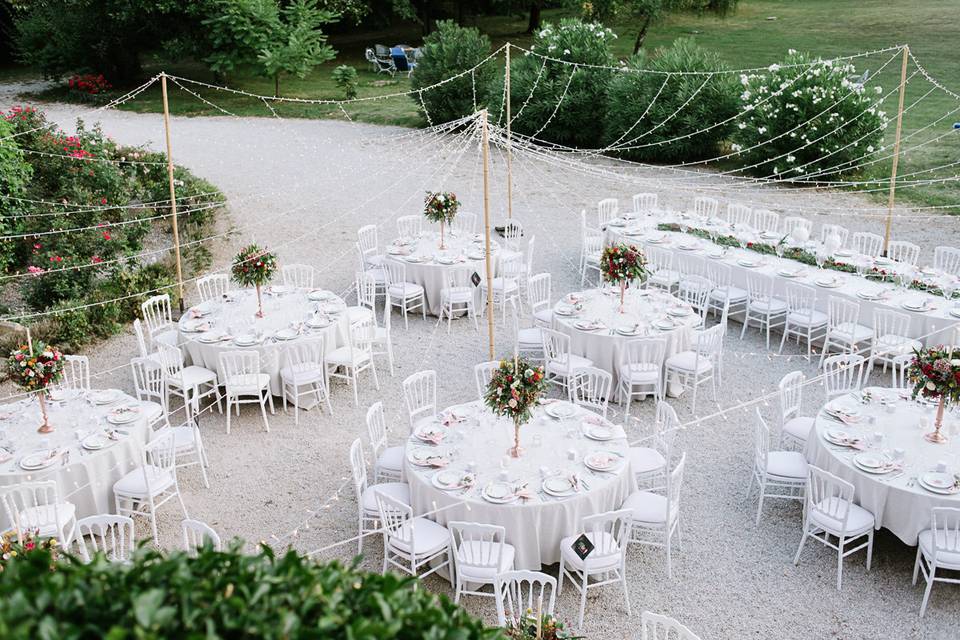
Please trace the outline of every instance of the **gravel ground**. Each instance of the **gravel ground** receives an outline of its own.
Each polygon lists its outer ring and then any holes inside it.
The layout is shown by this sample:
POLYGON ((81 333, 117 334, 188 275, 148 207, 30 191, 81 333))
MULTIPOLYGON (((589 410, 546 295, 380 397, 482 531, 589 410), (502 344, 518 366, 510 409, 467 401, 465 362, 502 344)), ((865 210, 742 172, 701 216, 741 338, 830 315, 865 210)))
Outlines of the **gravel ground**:
MULTIPOLYGON (((649 610, 675 615, 703 638, 955 638, 960 620, 960 588, 937 585, 924 621, 917 618, 923 587, 910 585, 914 551, 883 530, 876 535, 873 571, 866 573, 862 553, 846 560, 843 591, 835 591, 835 555, 816 544, 808 545, 799 568, 791 563, 800 535, 801 505, 769 502, 759 528, 752 525, 756 502, 746 497, 753 428, 750 409, 690 428, 684 437, 689 458, 683 494, 683 551, 675 556, 673 580, 666 579, 664 558, 657 550, 629 550, 628 572, 634 617, 626 617, 620 589, 612 587, 591 592, 584 631, 589 638, 637 638, 638 611, 649 610)), ((221 187, 232 201, 229 215, 239 237, 212 245, 216 265, 223 266, 241 240, 253 238, 278 250, 281 261, 309 263, 321 270, 323 285, 338 290, 348 288, 356 263, 353 247, 359 225, 381 223, 381 244, 394 236, 396 215, 418 213, 424 189, 456 190, 469 210, 482 211, 479 151, 475 142, 353 123, 220 117, 173 120, 174 159, 221 187)), ((181 474, 189 514, 214 526, 223 535, 311 551, 355 535, 356 506, 351 487, 336 493, 348 478, 348 443, 365 432, 363 415, 368 404, 383 399, 397 440, 405 427, 400 384, 409 373, 429 367, 439 371, 441 405, 464 401, 475 395, 471 365, 485 359, 486 338, 465 322, 455 323, 451 335, 428 320, 411 319, 409 331, 395 320, 396 376, 380 368, 381 391, 364 381, 360 407, 353 407, 350 389, 338 384, 333 388, 334 417, 309 411, 299 427, 279 410, 266 434, 255 409, 247 406, 228 437, 220 414, 207 414, 200 425, 211 462, 210 489, 204 489, 193 469, 181 474)), ((515 162, 515 214, 537 241, 535 270, 553 273, 554 297, 580 286, 576 270, 579 221, 574 213, 604 197, 619 196, 622 206, 635 191, 656 190, 666 206, 686 206, 695 194, 690 177, 602 162, 606 175, 586 175, 518 156, 515 162)), ((755 330, 742 342, 732 330, 726 344, 726 373, 719 398, 724 408, 774 388, 781 375, 798 368, 813 376, 816 368, 799 357, 768 357, 755 330)), ((852 208, 878 206, 864 198, 830 193, 747 188, 708 177, 709 192, 765 204, 775 210, 804 208, 819 221, 835 218, 852 229, 882 230, 882 218, 855 214, 852 208)), ((113 112, 99 115, 106 132, 121 141, 160 148, 164 134, 160 116, 113 112)), ((956 218, 897 218, 894 234, 922 245, 926 261, 937 244, 960 244, 956 218)), ((133 336, 127 333, 89 350, 95 371, 122 365, 136 352, 133 336)), ((498 221, 504 212, 503 161, 496 151, 493 158, 491 204, 498 221)), ((180 514, 171 506, 159 515, 164 545, 177 545, 180 514)), ((364 567, 379 571, 381 554, 379 538, 366 541, 364 567)), ((575 620, 578 600, 569 588, 558 601, 559 616, 575 620)), ((47 115, 67 126, 73 122, 76 106, 48 105, 47 115)), ((467 597, 464 606, 492 621, 492 601, 467 597)), ((319 557, 349 559, 356 542, 319 553, 319 557)), ((805 391, 808 413, 823 402, 822 389, 814 385, 805 391)), ((692 418, 688 397, 674 402, 682 420, 692 418)), ((652 418, 652 404, 633 405, 647 424, 652 418)), ((129 377, 124 369, 108 384, 130 388, 129 377)), ((431 577, 428 588, 449 593, 449 585, 431 577)), ((700 416, 714 408, 704 401, 700 416)), ((501 354, 509 342, 500 337, 501 354)))

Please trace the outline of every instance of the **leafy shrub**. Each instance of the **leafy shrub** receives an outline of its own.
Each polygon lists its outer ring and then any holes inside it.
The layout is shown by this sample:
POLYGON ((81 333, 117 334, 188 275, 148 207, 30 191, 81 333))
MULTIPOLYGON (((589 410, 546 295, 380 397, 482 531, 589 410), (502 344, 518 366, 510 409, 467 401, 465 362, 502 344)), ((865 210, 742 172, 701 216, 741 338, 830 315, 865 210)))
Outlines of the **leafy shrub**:
MULTIPOLYGON (((569 146, 588 147, 599 147, 606 108, 606 93, 613 71, 606 69, 585 68, 543 59, 535 55, 525 55, 511 61, 511 106, 515 121, 512 126, 517 132, 569 146)), ((587 23, 574 19, 563 19, 558 26, 547 23, 535 35, 531 49, 540 54, 573 63, 610 66, 615 63, 610 47, 617 34, 599 24, 587 23)), ((501 88, 494 90, 493 95, 499 96, 503 93, 501 88)))
MULTIPOLYGON (((435 30, 424 39, 422 54, 412 78, 412 88, 418 89, 439 83, 477 65, 491 53, 490 39, 475 28, 464 28, 449 20, 437 22, 435 30)), ((448 122, 471 114, 487 104, 496 68, 492 61, 476 70, 473 75, 467 74, 421 94, 423 102, 419 111, 426 120, 435 124, 448 122)))
MULTIPOLYGON (((26 188, 33 169, 25 160, 22 152, 13 140, 3 140, 14 133, 14 126, 9 120, 28 117, 27 115, 14 111, 0 119, 0 235, 10 235, 13 231, 14 225, 8 217, 17 214, 22 208, 22 203, 11 198, 20 198, 26 195, 26 188)), ((16 248, 13 240, 2 240, 0 244, 0 271, 12 262, 16 248)))
POLYGON ((89 340, 92 333, 92 328, 88 311, 82 307, 87 301, 83 298, 66 298, 50 308, 52 321, 47 329, 43 333, 43 339, 56 344, 63 350, 76 351, 89 340))
POLYGON ((101 555, 88 564, 66 555, 50 570, 50 551, 38 550, 8 560, 0 584, 0 637, 12 640, 43 638, 137 638, 145 640, 164 638, 253 638, 294 640, 302 638, 402 640, 428 638, 435 640, 497 640, 503 638, 499 629, 490 629, 451 602, 422 588, 413 589, 413 579, 362 572, 338 563, 318 564, 291 550, 278 558, 266 545, 255 555, 242 554, 237 544, 224 553, 202 548, 195 559, 178 552, 165 555, 147 546, 139 548, 131 564, 110 563, 101 555))
POLYGON ((343 91, 345 99, 351 100, 357 97, 358 77, 357 71, 354 67, 347 65, 339 65, 332 71, 332 77, 336 85, 343 91))
POLYGON ((67 85, 70 92, 84 101, 95 102, 103 102, 105 99, 105 94, 113 87, 102 74, 84 74, 82 75, 76 75, 69 78, 67 85))
POLYGON ((738 160, 751 167, 755 174, 802 180, 822 178, 850 171, 881 149, 883 134, 888 122, 886 114, 878 108, 882 92, 881 86, 865 87, 848 79, 856 70, 852 63, 819 59, 791 50, 782 65, 773 64, 763 73, 740 76, 743 92, 741 96, 746 113, 740 120, 734 132, 733 150, 739 152, 738 160))
MULTIPOLYGON (((714 157, 735 126, 734 121, 710 128, 714 124, 732 118, 739 109, 739 90, 735 78, 729 74, 713 75, 672 75, 667 77, 660 73, 638 73, 625 71, 614 76, 610 83, 605 129, 607 145, 622 145, 624 150, 618 152, 625 157, 636 160, 683 161, 714 157)), ((629 60, 627 69, 666 72, 684 71, 717 71, 725 68, 717 55, 698 46, 690 39, 680 38, 670 48, 659 50, 651 62, 642 51, 629 60)))

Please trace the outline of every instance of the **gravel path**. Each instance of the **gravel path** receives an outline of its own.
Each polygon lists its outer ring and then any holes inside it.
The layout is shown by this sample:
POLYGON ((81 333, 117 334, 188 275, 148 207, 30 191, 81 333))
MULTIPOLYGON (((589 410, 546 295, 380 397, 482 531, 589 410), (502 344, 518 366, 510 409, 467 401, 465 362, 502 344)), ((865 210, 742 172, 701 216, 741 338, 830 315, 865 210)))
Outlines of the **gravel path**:
MULTIPOLYGON (((675 557, 673 580, 667 580, 663 556, 655 550, 629 550, 628 572, 634 617, 626 618, 620 590, 614 587, 590 593, 585 631, 588 638, 635 638, 641 609, 663 612, 679 618, 703 638, 955 638, 960 624, 960 588, 937 585, 925 619, 917 618, 923 587, 910 585, 914 551, 883 530, 876 537, 873 571, 866 573, 862 552, 845 562, 843 592, 835 591, 835 555, 818 545, 808 545, 799 568, 791 563, 800 535, 801 506, 771 501, 758 528, 753 525, 755 501, 746 498, 753 428, 748 410, 689 429, 685 437, 689 460, 683 494, 683 551, 675 557)), ((278 250, 281 261, 311 263, 323 273, 322 284, 337 290, 348 288, 357 262, 352 248, 359 225, 381 223, 381 244, 394 236, 394 217, 418 212, 424 189, 456 190, 469 210, 482 211, 478 145, 412 131, 341 122, 218 117, 173 119, 174 159, 221 187, 232 201, 229 216, 238 236, 212 246, 215 265, 225 265, 240 241, 253 238, 278 250)), ((196 473, 186 470, 182 482, 191 516, 208 522, 224 535, 255 541, 298 529, 292 545, 305 552, 355 535, 356 507, 351 487, 336 495, 350 474, 347 457, 349 441, 365 433, 364 411, 376 399, 383 399, 397 439, 404 428, 400 381, 424 367, 439 370, 441 406, 473 397, 472 364, 485 358, 485 337, 460 321, 451 333, 414 318, 408 331, 393 323, 398 367, 394 378, 381 366, 381 391, 364 382, 359 409, 345 385, 334 385, 334 417, 309 412, 297 428, 291 416, 273 415, 270 434, 264 432, 255 409, 247 407, 227 437, 222 415, 205 415, 201 427, 212 465, 209 491, 202 488, 196 473)), ((577 287, 578 211, 604 197, 619 196, 622 206, 639 187, 567 171, 519 156, 515 163, 515 212, 538 243, 535 270, 553 273, 554 297, 577 287)), ((816 368, 797 357, 767 357, 755 330, 743 341, 729 336, 721 404, 725 407, 774 388, 781 375, 798 367, 813 376, 816 368)), ((882 230, 882 218, 850 216, 851 208, 878 206, 864 198, 819 192, 752 189, 741 198, 780 207, 806 207, 821 221, 835 217, 852 229, 882 230)), ((919 243, 928 261, 936 244, 960 244, 956 218, 898 218, 894 236, 919 243)), ((100 115, 106 132, 122 142, 160 147, 164 134, 160 116, 115 112, 100 115)), ((89 350, 95 370, 121 365, 136 352, 132 335, 122 335, 89 350)), ((688 205, 695 191, 675 184, 666 173, 650 170, 639 177, 669 206, 688 205)), ((494 152, 491 201, 498 220, 504 210, 502 157, 494 152)), ((177 545, 180 514, 170 507, 160 514, 163 543, 177 545)), ((366 541, 364 566, 379 571, 381 554, 379 538, 366 541)), ((578 600, 569 588, 558 601, 559 615, 575 620, 578 600)), ((77 107, 48 104, 47 115, 69 127, 77 107)), ((492 621, 492 601, 467 597, 464 606, 492 621)), ((805 399, 809 413, 822 403, 822 389, 809 386, 805 399)), ((319 555, 348 559, 357 547, 353 542, 319 555)), ((682 420, 691 418, 688 398, 675 402, 682 420)), ((654 410, 648 401, 638 411, 648 423, 654 410)), ((448 593, 447 584, 430 578, 429 588, 448 593)), ((608 170, 623 177, 628 171, 607 161, 608 170)), ((130 388, 125 371, 114 384, 130 388)))

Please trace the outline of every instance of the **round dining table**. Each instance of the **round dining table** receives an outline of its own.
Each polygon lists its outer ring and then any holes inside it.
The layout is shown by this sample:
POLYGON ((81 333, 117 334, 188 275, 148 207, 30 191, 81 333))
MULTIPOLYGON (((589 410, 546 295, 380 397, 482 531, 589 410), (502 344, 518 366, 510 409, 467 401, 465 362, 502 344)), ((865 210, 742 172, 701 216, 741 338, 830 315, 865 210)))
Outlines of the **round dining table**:
MULTIPOLYGON (((480 289, 472 285, 470 278, 474 272, 485 278, 485 240, 483 234, 464 233, 460 234, 446 233, 444 237, 444 248, 440 249, 440 233, 427 231, 414 238, 398 238, 387 247, 385 259, 405 264, 406 282, 417 284, 424 288, 427 313, 436 316, 441 314, 441 291, 448 286, 452 270, 463 270, 463 280, 457 284, 473 288, 475 309, 480 309, 480 289)), ((498 243, 491 241, 491 259, 494 276, 498 272, 500 248, 498 243)))
POLYGON ((947 412, 943 427, 950 440, 943 444, 930 443, 923 436, 933 430, 936 408, 932 403, 910 400, 910 390, 871 387, 832 400, 819 410, 805 448, 807 461, 850 482, 855 486, 854 501, 875 515, 877 528, 886 528, 907 544, 916 546, 919 532, 930 527, 931 509, 940 506, 960 508, 960 416, 947 412))
MULTIPOLYGON (((51 391, 47 404, 52 433, 40 433, 36 430, 42 421, 39 404, 35 396, 0 406, 0 487, 24 482, 54 480, 57 484, 60 500, 76 506, 76 518, 114 511, 113 484, 141 463, 142 448, 150 437, 147 409, 137 400, 117 389, 85 391, 62 389, 51 391)), ((5 529, 11 526, 6 513, 0 511, 0 525, 5 529)))
POLYGON ((405 479, 409 483, 413 510, 445 524, 451 521, 467 521, 504 526, 506 542, 515 547, 515 569, 535 569, 560 561, 560 540, 581 530, 583 517, 619 508, 637 485, 630 468, 627 439, 621 427, 613 425, 597 414, 567 402, 548 400, 534 409, 531 421, 521 427, 520 445, 524 450, 520 458, 509 457, 508 450, 513 444, 513 422, 496 416, 478 401, 446 408, 440 415, 417 422, 405 446, 405 479))
POLYGON ((325 354, 347 343, 349 324, 346 302, 333 292, 321 289, 297 289, 281 286, 271 286, 262 291, 264 318, 256 317, 257 299, 253 288, 228 292, 222 299, 207 301, 188 310, 178 322, 179 343, 191 363, 216 372, 221 380, 224 374, 219 368, 219 355, 226 352, 254 349, 259 352, 261 371, 270 375, 270 390, 273 395, 282 395, 280 371, 284 364, 283 352, 298 342, 323 337, 325 354))
MULTIPOLYGON (((605 287, 568 294, 554 305, 552 318, 553 328, 570 336, 572 353, 590 359, 595 366, 612 374, 614 389, 618 382, 618 372, 622 349, 628 341, 640 338, 661 337, 667 340, 666 358, 690 348, 701 317, 688 304, 663 290, 627 288, 621 314, 619 289, 605 287)), ((680 383, 670 382, 668 395, 678 396, 683 392, 680 383)))

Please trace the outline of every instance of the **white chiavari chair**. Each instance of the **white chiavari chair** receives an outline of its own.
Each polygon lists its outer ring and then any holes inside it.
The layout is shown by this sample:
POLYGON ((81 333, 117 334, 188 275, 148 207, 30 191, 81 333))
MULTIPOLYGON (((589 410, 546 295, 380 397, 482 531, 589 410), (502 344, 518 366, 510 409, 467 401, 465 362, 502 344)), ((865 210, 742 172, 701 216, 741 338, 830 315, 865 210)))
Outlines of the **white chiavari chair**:
POLYGON ((63 362, 63 370, 62 379, 58 386, 63 389, 66 389, 85 392, 90 391, 90 364, 87 356, 79 355, 65 355, 63 362))
POLYGON ((612 388, 612 375, 607 371, 594 367, 585 367, 575 369, 568 385, 568 400, 577 406, 581 406, 600 413, 606 419, 612 388))
POLYGON ((452 521, 447 523, 450 539, 450 554, 453 562, 454 602, 459 603, 461 595, 472 595, 496 598, 495 583, 498 575, 513 569, 515 553, 514 547, 504 541, 506 530, 501 526, 459 521, 452 521), (489 593, 481 589, 488 584, 493 588, 489 593))
POLYGON ((437 375, 435 370, 424 370, 413 374, 407 377, 402 384, 404 399, 407 408, 410 427, 412 431, 420 421, 434 419, 438 412, 437 395, 437 375))
POLYGON ((390 566, 412 576, 422 578, 441 570, 450 565, 449 533, 445 527, 423 517, 414 517, 412 507, 380 490, 374 485, 374 494, 377 502, 383 533, 384 555, 382 571, 384 575, 390 566), (419 573, 425 567, 427 571, 419 573))
POLYGON ((847 228, 834 224, 823 224, 821 227, 821 232, 820 241, 824 244, 831 235, 836 235, 839 241, 839 247, 846 246, 849 235, 849 231, 847 228))
POLYGON ((300 289, 311 289, 314 287, 315 273, 314 267, 310 265, 298 264, 285 264, 281 266, 281 272, 282 282, 284 286, 300 289))
POLYGON ((372 319, 366 319, 349 325, 347 344, 326 353, 324 359, 327 379, 336 378, 346 381, 352 388, 354 396, 354 406, 359 406, 358 390, 360 374, 370 369, 376 390, 380 390, 379 381, 373 356, 373 347, 376 336, 376 328, 372 319))
POLYGON ((572 377, 576 369, 595 366, 593 361, 587 358, 571 354, 571 341, 569 335, 550 329, 542 328, 546 379, 551 381, 566 389, 568 382, 572 377))
POLYGON ((643 397, 650 395, 659 400, 663 399, 665 391, 663 376, 663 369, 667 346, 667 338, 642 338, 626 341, 620 349, 618 371, 618 397, 620 404, 626 402, 625 417, 629 417, 632 401, 635 396, 643 397))
POLYGON ((759 233, 771 237, 778 236, 780 224, 780 215, 774 212, 766 209, 755 209, 753 212, 754 219, 753 224, 754 229, 759 233))
POLYGON ((520 243, 523 236, 523 225, 517 220, 511 217, 505 224, 503 234, 507 251, 512 252, 520 252, 520 243))
POLYGON ((648 247, 644 249, 647 259, 647 269, 651 275, 647 281, 647 286, 653 286, 671 292, 678 286, 680 279, 680 272, 674 268, 674 252, 661 247, 648 247))
POLYGON ((157 359, 158 357, 156 351, 152 351, 148 346, 147 335, 146 337, 142 322, 139 318, 135 318, 133 322, 133 327, 138 346, 138 352, 140 357, 157 359))
POLYGON ((378 233, 378 229, 376 225, 371 224, 363 226, 358 229, 358 243, 361 254, 364 267, 368 268, 381 266, 384 259, 379 247, 378 233))
POLYGON ((806 377, 801 371, 794 371, 785 375, 778 384, 778 399, 780 414, 780 447, 784 449, 792 449, 802 451, 811 432, 814 424, 814 418, 800 415, 802 403, 802 393, 806 377))
POLYGON ((666 474, 666 490, 664 494, 656 493, 650 490, 640 490, 632 493, 626 500, 621 508, 631 511, 631 523, 629 543, 648 546, 665 548, 668 579, 672 578, 672 553, 673 537, 677 539, 678 549, 681 541, 680 522, 680 494, 685 464, 685 453, 682 453, 674 468, 666 474))
POLYGON ((609 222, 618 215, 618 200, 615 198, 608 198, 599 201, 597 209, 598 213, 598 221, 597 228, 604 229, 609 222))
POLYGON ((454 218, 450 225, 452 235, 463 236, 472 235, 476 233, 476 227, 478 218, 477 214, 469 212, 458 212, 454 218))
POLYGON ((405 240, 413 240, 419 238, 422 234, 422 225, 423 215, 409 215, 398 217, 396 220, 399 238, 405 240))
POLYGON ((222 374, 222 382, 224 386, 224 398, 227 412, 226 431, 229 435, 231 428, 231 409, 235 406, 239 418, 241 404, 259 404, 265 428, 269 432, 269 423, 266 411, 266 407, 269 402, 271 415, 275 413, 272 394, 270 390, 270 376, 262 371, 259 351, 232 351, 220 353, 218 357, 218 369, 222 374))
POLYGON ((189 518, 178 484, 175 446, 175 434, 170 429, 161 429, 142 450, 140 466, 132 470, 114 483, 115 511, 120 515, 132 518, 145 516, 149 519, 155 544, 159 545, 157 525, 157 510, 167 502, 176 498, 180 505, 184 518, 189 518))
POLYGON ((74 536, 77 524, 76 507, 72 502, 61 500, 56 482, 52 480, 30 481, 12 485, 0 489, 0 497, 9 527, 16 535, 19 542, 23 543, 27 541, 28 535, 41 538, 56 538, 61 547, 67 548, 74 536))
POLYGON ((168 431, 173 434, 176 463, 178 469, 194 466, 200 466, 201 477, 205 487, 209 489, 209 484, 206 469, 209 464, 198 427, 195 421, 191 420, 179 426, 165 426, 157 431, 156 436, 168 431))
POLYGON ((916 585, 919 572, 922 571, 926 584, 919 616, 923 617, 934 582, 960 584, 960 579, 937 576, 937 570, 955 572, 960 570, 960 508, 950 507, 933 507, 931 511, 930 528, 920 532, 918 539, 918 546, 912 580, 912 584, 916 585))
POLYGON ((871 564, 875 518, 873 514, 853 502, 854 485, 813 465, 809 465, 803 524, 803 534, 793 563, 797 566, 807 537, 815 539, 838 553, 837 572, 837 590, 841 590, 843 559, 865 548, 867 552, 866 567, 869 572, 871 564), (864 536, 868 539, 854 548, 845 548, 849 543, 864 536), (837 543, 832 542, 831 536, 837 538, 837 543))
POLYGON ((553 616, 557 583, 555 578, 544 573, 533 571, 518 571, 502 572, 496 576, 494 587, 497 609, 498 626, 505 627, 508 623, 518 628, 531 614, 535 619, 537 610, 542 615, 553 616))
POLYGON ((641 640, 701 640, 684 625, 674 619, 664 615, 644 611, 641 615, 641 640))
POLYGON ((352 476, 358 510, 358 553, 362 552, 363 541, 365 536, 378 530, 378 524, 380 515, 375 491, 380 491, 404 504, 410 504, 410 493, 409 484, 398 481, 377 482, 371 485, 368 481, 361 440, 357 438, 352 443, 349 452, 352 476))
POLYGON ((221 401, 218 387, 219 383, 217 373, 208 369, 195 365, 185 366, 182 352, 178 347, 160 342, 158 354, 160 365, 163 371, 164 387, 164 399, 162 403, 168 413, 170 412, 170 395, 179 396, 183 401, 186 414, 189 417, 200 413, 200 401, 205 398, 212 397, 221 411, 221 401))
POLYGON ((731 311, 745 311, 749 296, 747 291, 732 284, 732 267, 715 260, 707 262, 707 276, 713 286, 709 299, 709 309, 715 314, 723 310, 725 305, 729 305, 731 311))
POLYGON ((918 266, 920 251, 919 245, 906 241, 895 241, 893 240, 888 243, 887 256, 892 260, 897 262, 914 266, 918 266))
POLYGON ((792 216, 784 217, 782 231, 784 235, 790 237, 794 236, 794 229, 801 228, 805 229, 807 239, 811 237, 812 226, 812 221, 802 217, 792 216))
POLYGON ((529 277, 527 292, 527 300, 531 310, 534 326, 545 327, 549 328, 552 324, 553 316, 551 297, 552 278, 550 273, 539 273, 529 277))
POLYGON ((853 353, 858 350, 860 345, 866 343, 871 343, 874 333, 870 328, 859 323, 860 309, 859 303, 836 296, 829 296, 827 313, 828 323, 820 360, 821 367, 831 347, 839 347, 843 353, 853 353))
POLYGON ((468 267, 457 267, 448 269, 444 273, 444 285, 441 291, 441 308, 437 323, 437 327, 443 320, 445 316, 448 321, 448 335, 450 332, 454 315, 466 313, 468 319, 473 318, 475 330, 479 331, 478 316, 475 304, 475 289, 470 280, 472 269, 468 267))
POLYGON ((912 356, 914 350, 920 349, 922 345, 920 341, 908 337, 912 318, 908 314, 888 309, 877 307, 873 313, 873 337, 871 341, 867 365, 864 375, 864 380, 868 379, 876 362, 882 362, 884 374, 888 365, 893 363, 900 356, 912 356))
POLYGON ((599 279, 600 271, 599 261, 603 250, 604 242, 603 232, 596 228, 587 226, 586 221, 586 212, 581 210, 581 241, 579 263, 579 269, 581 277, 581 287, 585 284, 587 277, 589 271, 596 271, 599 279))
POLYGON ((717 400, 717 385, 719 381, 721 366, 723 334, 725 328, 721 323, 698 333, 693 350, 683 351, 668 357, 665 362, 665 367, 668 385, 672 379, 676 379, 686 387, 693 386, 692 403, 691 409, 695 414, 698 387, 709 381, 712 385, 714 401, 717 400))
POLYGON ((372 454, 374 478, 375 484, 387 481, 401 481, 403 473, 404 446, 388 446, 387 429, 382 401, 377 401, 367 409, 366 422, 372 454))
POLYGON ((785 287, 787 310, 782 338, 778 353, 782 353, 785 343, 794 335, 799 346, 801 339, 806 340, 807 348, 807 359, 811 360, 813 340, 825 338, 828 322, 828 315, 816 309, 817 290, 812 287, 796 283, 788 282, 785 287))
POLYGON ((907 389, 912 389, 913 384, 909 379, 909 373, 910 367, 915 355, 911 353, 893 358, 891 365, 891 371, 892 377, 891 382, 892 388, 907 389))
POLYGON ((425 291, 421 285, 407 281, 406 274, 406 265, 395 260, 385 260, 384 265, 387 283, 386 294, 388 311, 395 306, 400 308, 404 320, 405 328, 409 328, 407 316, 408 312, 420 309, 424 320, 426 316, 425 291))
POLYGON ((700 318, 697 328, 703 327, 706 320, 706 314, 709 307, 709 300, 714 288, 711 280, 701 275, 687 275, 682 277, 679 283, 677 293, 677 297, 691 306, 700 318))
POLYGON ((657 209, 658 203, 658 197, 656 193, 639 193, 632 196, 633 210, 633 215, 640 216, 651 214, 657 209))
POLYGON ((582 628, 588 589, 619 583, 623 588, 627 615, 630 616, 630 604, 626 578, 625 556, 630 535, 632 512, 625 509, 584 517, 582 521, 582 533, 563 538, 560 544, 561 554, 557 595, 562 593, 564 578, 568 579, 579 591, 581 596, 578 623, 578 628, 582 628), (595 547, 586 559, 582 559, 573 549, 574 543, 581 534, 586 536, 595 547), (590 583, 590 576, 599 576, 599 580, 590 583))
POLYGON ((136 397, 142 410, 146 416, 151 428, 155 428, 159 425, 169 424, 167 420, 167 413, 164 403, 166 399, 164 391, 165 384, 163 370, 158 362, 152 359, 139 357, 132 358, 130 362, 136 397))
POLYGON ((202 302, 206 302, 210 301, 217 302, 221 302, 229 290, 230 285, 229 276, 226 274, 212 274, 198 279, 197 278, 196 285, 199 297, 202 302))
MULTIPOLYGON (((673 407, 661 399, 657 404, 654 424, 654 433, 639 439, 628 450, 632 468, 638 487, 653 491, 662 490, 666 485, 666 473, 676 453, 683 454, 679 439, 683 427, 673 407)), ((635 419, 636 424, 645 424, 638 419, 635 419)))
POLYGON ((515 253, 501 257, 500 275, 494 277, 491 284, 484 279, 480 285, 482 301, 481 306, 481 315, 488 313, 494 313, 494 309, 487 309, 487 291, 488 287, 492 288, 493 306, 500 307, 502 323, 506 323, 506 308, 508 301, 514 310, 518 310, 518 306, 521 305, 520 288, 520 281, 524 268, 523 254, 515 253))
POLYGON ((325 404, 329 413, 333 415, 329 394, 324 363, 325 341, 323 333, 306 340, 301 340, 284 349, 282 356, 283 365, 280 370, 281 390, 284 413, 287 413, 288 401, 293 404, 295 415, 295 424, 299 426, 299 414, 301 398, 315 398, 318 407, 325 404))
POLYGON ((937 246, 934 251, 934 268, 955 276, 960 276, 960 249, 947 246, 937 246))
POLYGON ((135 548, 135 527, 132 518, 120 515, 104 514, 86 517, 77 522, 77 532, 76 545, 84 562, 90 562, 97 553, 102 553, 109 562, 128 562, 131 558, 135 548))
POLYGON ((694 215, 707 219, 716 218, 719 207, 719 203, 716 199, 708 197, 697 197, 694 201, 694 215))
POLYGON ((479 363, 474 366, 474 376, 479 400, 483 401, 486 394, 487 389, 495 371, 499 368, 499 361, 494 360, 479 363))
POLYGON ((169 294, 160 294, 149 298, 141 304, 141 313, 151 343, 155 345, 159 342, 176 345, 177 341, 177 329, 172 317, 171 302, 169 294))
POLYGON ((378 357, 386 354, 391 376, 394 376, 394 355, 392 341, 392 317, 390 305, 385 305, 384 312, 384 321, 382 326, 378 325, 376 313, 376 297, 378 286, 378 282, 371 271, 357 273, 356 281, 358 306, 370 310, 367 315, 354 314, 349 320, 354 322, 368 316, 372 321, 374 328, 374 348, 373 355, 378 357))
POLYGON ((883 245, 883 237, 877 234, 866 232, 854 232, 851 238, 851 248, 854 252, 875 258, 880 256, 883 245))
POLYGON ((823 377, 826 398, 831 399, 861 390, 865 360, 863 356, 856 354, 840 354, 826 358, 822 364, 823 377))
POLYGON ((807 480, 807 464, 803 454, 797 451, 770 450, 770 431, 758 408, 755 408, 754 459, 747 496, 751 495, 755 482, 758 487, 758 501, 756 524, 759 525, 764 500, 771 498, 802 501, 807 480))
POLYGON ((387 275, 384 265, 385 260, 379 264, 374 266, 368 266, 359 243, 355 243, 355 249, 358 260, 358 270, 368 276, 375 280, 377 293, 383 295, 386 299, 387 275))
POLYGON ((748 227, 753 228, 753 210, 748 206, 737 203, 728 203, 725 216, 726 221, 730 224, 740 227, 748 227))
POLYGON ((188 554, 195 555, 198 550, 203 548, 208 545, 214 550, 218 552, 222 550, 222 542, 220 536, 212 527, 201 521, 193 519, 185 519, 181 521, 181 526, 184 549, 188 554))
POLYGON ((785 326, 788 309, 787 303, 773 295, 774 281, 769 275, 751 272, 747 274, 747 283, 748 297, 743 325, 741 332, 741 341, 744 337, 746 332, 752 321, 766 334, 766 349, 770 349, 770 334, 772 328, 785 326))

